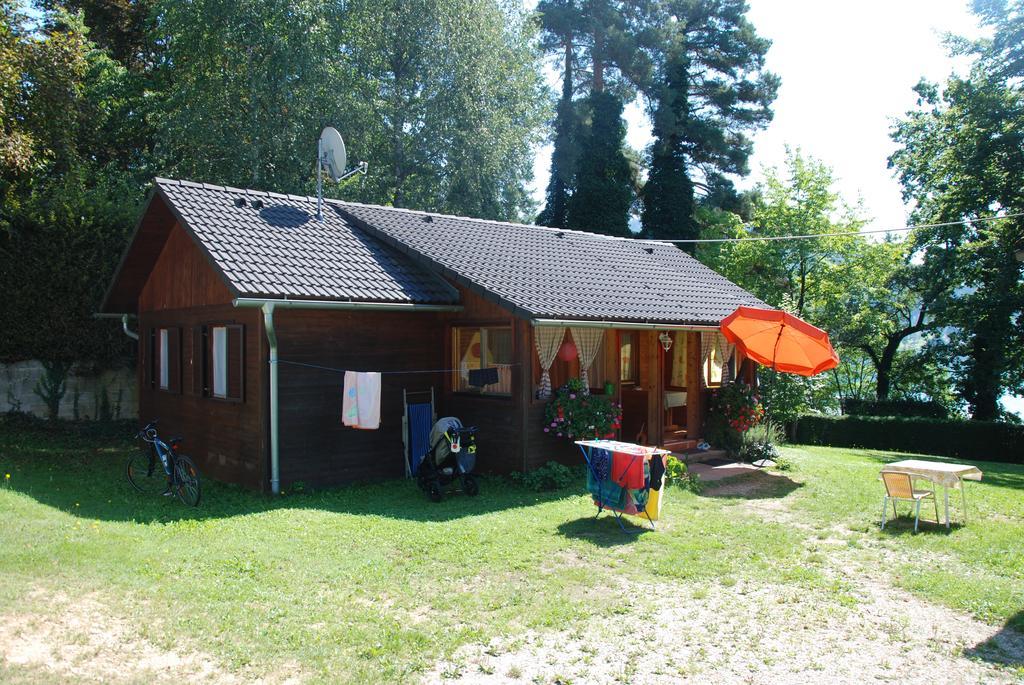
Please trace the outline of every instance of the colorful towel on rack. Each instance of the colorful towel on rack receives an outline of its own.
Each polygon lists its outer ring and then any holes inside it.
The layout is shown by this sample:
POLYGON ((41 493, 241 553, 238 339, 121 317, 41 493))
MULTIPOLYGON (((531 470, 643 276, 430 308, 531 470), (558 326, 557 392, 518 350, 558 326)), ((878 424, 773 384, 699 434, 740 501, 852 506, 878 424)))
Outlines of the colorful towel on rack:
POLYGON ((612 479, 622 487, 633 490, 647 488, 647 480, 645 476, 645 465, 648 460, 645 454, 633 454, 617 451, 612 454, 612 479))
POLYGON ((609 480, 612 462, 612 453, 606 449, 598 448, 594 448, 591 453, 590 460, 590 466, 599 480, 609 480))
POLYGON ((592 469, 587 469, 587 487, 594 500, 595 505, 603 508, 619 510, 625 507, 628 495, 627 491, 610 479, 596 479, 592 469))

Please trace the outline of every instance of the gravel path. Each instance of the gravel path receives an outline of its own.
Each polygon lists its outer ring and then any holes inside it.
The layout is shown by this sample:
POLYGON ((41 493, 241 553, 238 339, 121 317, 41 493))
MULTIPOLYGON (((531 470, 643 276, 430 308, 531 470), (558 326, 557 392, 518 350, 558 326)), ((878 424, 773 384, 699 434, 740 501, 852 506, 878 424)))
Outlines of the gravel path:
POLYGON ((432 683, 639 683, 691 682, 788 684, 890 682, 911 683, 1018 683, 1010 669, 965 655, 993 637, 1002 647, 985 656, 1024 661, 1024 638, 994 628, 866 578, 856 578, 846 604, 819 593, 805 594, 791 586, 737 584, 702 590, 684 585, 655 585, 623 587, 623 597, 661 597, 656 601, 635 603, 626 614, 570 632, 547 633, 529 632, 522 636, 461 648, 451 660, 439 664, 426 680, 432 683))

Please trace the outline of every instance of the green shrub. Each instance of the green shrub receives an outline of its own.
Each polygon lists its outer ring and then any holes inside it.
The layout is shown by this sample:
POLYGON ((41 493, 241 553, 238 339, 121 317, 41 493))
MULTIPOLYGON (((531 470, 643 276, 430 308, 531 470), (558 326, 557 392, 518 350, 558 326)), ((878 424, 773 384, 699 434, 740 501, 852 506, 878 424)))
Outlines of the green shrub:
POLYGON ((666 458, 666 468, 665 475, 666 483, 670 485, 694 492, 699 494, 702 488, 702 484, 698 478, 689 474, 686 464, 677 458, 671 455, 666 458))
POLYGON ((779 471, 791 471, 794 467, 793 462, 784 456, 779 455, 773 459, 774 463, 773 468, 779 471))
POLYGON ((768 423, 762 422, 748 431, 744 438, 749 441, 767 441, 777 445, 782 444, 786 442, 784 429, 777 423, 768 423))
POLYGON ((666 468, 665 475, 671 480, 686 477, 688 474, 686 464, 674 456, 670 455, 666 458, 666 468))
POLYGON ((971 459, 1016 463, 1024 463, 1024 426, 1006 423, 902 417, 845 416, 841 417, 805 416, 797 422, 795 443, 844 447, 859 447, 971 459))
POLYGON ((531 471, 523 473, 513 473, 511 477, 513 481, 525 488, 538 492, 558 490, 570 487, 580 478, 577 470, 550 460, 547 464, 531 471))
POLYGON ((764 439, 746 440, 740 451, 740 456, 742 460, 748 463, 752 463, 764 460, 776 461, 779 457, 779 453, 775 445, 772 441, 764 439))

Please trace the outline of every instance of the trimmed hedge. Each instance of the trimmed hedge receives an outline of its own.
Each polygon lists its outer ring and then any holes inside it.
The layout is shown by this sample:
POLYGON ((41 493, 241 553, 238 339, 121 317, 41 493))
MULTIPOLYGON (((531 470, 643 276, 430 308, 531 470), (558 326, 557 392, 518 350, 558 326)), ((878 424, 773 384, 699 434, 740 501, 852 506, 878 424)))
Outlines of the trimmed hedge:
POLYGON ((858 447, 1000 462, 1024 463, 1024 425, 990 422, 900 417, 847 416, 838 417, 822 416, 802 416, 797 423, 794 438, 794 443, 840 447, 858 447))
POLYGON ((949 412, 947 408, 938 402, 909 399, 881 400, 862 400, 848 397, 843 403, 843 410, 845 414, 859 416, 894 416, 931 418, 944 419, 948 418, 949 412))

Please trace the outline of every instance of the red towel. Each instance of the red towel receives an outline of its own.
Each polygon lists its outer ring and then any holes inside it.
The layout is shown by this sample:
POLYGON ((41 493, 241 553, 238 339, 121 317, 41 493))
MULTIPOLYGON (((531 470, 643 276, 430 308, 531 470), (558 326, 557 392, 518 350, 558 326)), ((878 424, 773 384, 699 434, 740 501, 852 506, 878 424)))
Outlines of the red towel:
POLYGON ((643 489, 645 485, 645 478, 644 469, 645 455, 630 454, 617 452, 613 452, 611 474, 612 480, 623 488, 632 489, 643 489))

